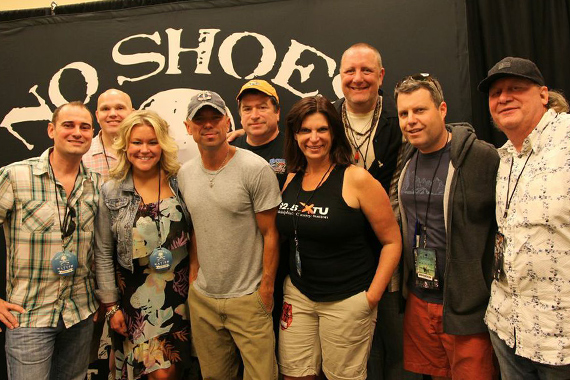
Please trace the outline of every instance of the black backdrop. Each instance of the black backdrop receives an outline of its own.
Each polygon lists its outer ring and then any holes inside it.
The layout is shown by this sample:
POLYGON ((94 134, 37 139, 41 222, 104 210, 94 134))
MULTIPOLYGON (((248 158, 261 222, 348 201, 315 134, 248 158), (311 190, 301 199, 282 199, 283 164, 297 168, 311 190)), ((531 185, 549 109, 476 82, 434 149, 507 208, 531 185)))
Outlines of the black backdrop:
POLYGON ((476 86, 486 75, 488 69, 505 56, 518 56, 530 59, 538 65, 549 88, 561 90, 568 96, 570 92, 570 71, 567 66, 570 61, 570 0, 547 0, 543 1, 525 0, 466 0, 468 32, 473 124, 478 126, 478 136, 499 146, 506 141, 505 136, 491 126, 486 97, 476 90, 476 86))
POLYGON ((117 87, 130 94, 136 108, 155 108, 169 123, 185 158, 196 153, 195 145, 186 134, 182 125, 184 109, 193 91, 205 88, 220 92, 233 114, 237 114, 235 96, 245 80, 255 75, 273 82, 280 96, 284 114, 299 97, 318 92, 333 100, 342 95, 338 83, 338 65, 342 52, 354 42, 363 41, 379 47, 383 55, 386 72, 384 86, 390 94, 395 84, 404 75, 421 71, 431 73, 441 79, 448 100, 451 120, 471 120, 470 88, 461 84, 469 82, 467 28, 464 2, 452 0, 389 0, 325 0, 253 1, 245 2, 224 0, 179 2, 124 9, 38 17, 0 23, 0 40, 4 52, 9 52, 9 58, 0 60, 0 88, 10 89, 9 95, 0 99, 0 138, 10 144, 11 149, 0 150, 0 165, 39 154, 51 144, 43 131, 52 109, 66 101, 81 99, 94 111, 98 94, 108 88, 117 87), (371 17, 367 23, 362 21, 363 13, 371 17), (402 13, 402 5, 410 8, 402 13))
MULTIPOLYGON (((45 132, 46 117, 62 100, 86 99, 86 93, 92 93, 87 102, 90 109, 95 110, 97 94, 110 87, 120 88, 131 94, 135 107, 156 107, 172 125, 178 123, 191 89, 209 88, 219 92, 226 100, 233 114, 238 115, 233 99, 245 77, 258 67, 262 57, 271 63, 272 46, 275 52, 274 64, 264 67, 262 78, 273 81, 282 99, 283 113, 302 95, 317 91, 334 100, 340 93, 332 83, 337 74, 340 55, 352 43, 362 41, 370 43, 381 51, 387 72, 383 88, 391 94, 395 82, 405 75, 421 71, 431 73, 441 80, 449 107, 448 121, 469 121, 475 125, 478 136, 498 146, 505 141, 504 136, 492 128, 484 96, 476 91, 476 86, 493 64, 508 54, 533 59, 541 69, 549 86, 570 93, 570 73, 565 64, 570 60, 570 0, 354 0, 249 0, 173 1, 155 0, 132 0, 128 1, 106 1, 58 7, 52 16, 49 9, 0 12, 0 84, 3 94, 0 98, 0 166, 24 158, 38 155, 51 144, 45 132), (197 52, 182 52, 169 56, 169 41, 176 41, 178 34, 181 48, 196 48, 199 43, 212 41, 211 50, 207 47, 200 52, 210 52, 206 73, 198 73, 197 52), (147 75, 156 70, 156 74, 141 80, 118 83, 118 76, 133 78, 147 75), (208 33, 212 40, 199 32, 205 29, 220 29, 208 33), (112 58, 114 46, 121 56, 112 58), (140 53, 154 54, 146 57, 132 56, 140 53), (7 130, 8 125, 22 138, 7 130), (178 62, 171 63, 178 54, 178 62)), ((0 260, 0 282, 4 284, 5 260, 0 260)), ((4 377, 4 361, 0 359, 0 378, 4 377)))

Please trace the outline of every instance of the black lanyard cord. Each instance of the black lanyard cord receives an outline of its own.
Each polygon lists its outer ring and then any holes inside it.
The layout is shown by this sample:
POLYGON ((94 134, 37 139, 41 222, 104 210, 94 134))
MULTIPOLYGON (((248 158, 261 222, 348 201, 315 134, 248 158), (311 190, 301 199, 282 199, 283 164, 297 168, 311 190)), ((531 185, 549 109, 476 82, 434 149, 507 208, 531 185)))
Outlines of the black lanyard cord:
POLYGON ((108 170, 110 171, 110 165, 107 156, 105 147, 102 136, 102 134, 101 132, 100 138, 103 151, 104 156, 108 170))
MULTIPOLYGON (((315 188, 311 193, 305 204, 309 204, 314 195, 324 181, 326 176, 330 172, 334 165, 332 162, 324 174, 315 188)), ((298 227, 299 211, 297 210, 293 218, 294 231, 296 244, 298 243, 297 239, 298 233, 297 235, 298 227)), ((299 204, 299 197, 302 186, 303 178, 301 177, 299 188, 297 192, 295 204, 298 206, 299 204)))
MULTIPOLYGON (((156 209, 157 217, 154 221, 156 225, 158 233, 159 245, 159 247, 162 247, 162 238, 160 224, 160 205, 161 183, 161 171, 159 167, 158 180, 158 200, 156 204, 156 209)), ((140 194, 137 190, 135 185, 135 191, 139 196, 144 205, 145 205, 144 200, 140 194)))
POLYGON ((507 218, 509 208, 513 197, 520 179, 533 152, 533 150, 532 149, 526 160, 524 164, 522 169, 517 178, 512 192, 509 197, 510 187, 510 185, 512 172, 514 160, 514 156, 511 160, 510 170, 509 173, 507 191, 505 203, 505 209, 504 213, 503 218, 507 218))
MULTIPOLYGON (((439 156, 438 162, 433 174, 428 195, 428 199, 427 204, 425 215, 425 221, 423 229, 424 233, 424 248, 427 247, 427 238, 428 218, 432 192, 433 188, 433 184, 437 173, 440 166, 443 154, 447 145, 449 141, 449 131, 447 131, 446 142, 445 146, 441 150, 439 156)), ((418 219, 417 207, 416 190, 416 179, 418 171, 418 167, 420 151, 416 152, 416 164, 413 183, 414 207, 414 212, 416 216, 416 222, 418 219)))
MULTIPOLYGON (((73 217, 74 212, 71 212, 72 208, 69 204, 69 198, 65 205, 65 210, 63 219, 63 223, 62 221, 60 212, 59 201, 59 191, 57 187, 55 174, 49 158, 48 156, 48 162, 49 168, 54 180, 54 186, 56 201, 59 222, 62 242, 63 243, 64 238, 69 236, 73 234, 73 230, 72 232, 67 231, 70 225, 69 223, 73 217)), ((74 187, 80 172, 80 168, 79 168, 74 181, 74 187)), ((71 192, 70 195, 71 198, 71 192)))

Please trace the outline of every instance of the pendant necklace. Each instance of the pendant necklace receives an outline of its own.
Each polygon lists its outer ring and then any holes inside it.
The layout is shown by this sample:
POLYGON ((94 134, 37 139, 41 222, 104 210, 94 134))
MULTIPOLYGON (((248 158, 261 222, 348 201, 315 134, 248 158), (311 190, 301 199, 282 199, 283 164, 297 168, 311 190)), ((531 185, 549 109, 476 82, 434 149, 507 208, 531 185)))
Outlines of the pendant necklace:
POLYGON ((204 165, 203 160, 202 163, 201 167, 203 171, 203 172, 210 176, 211 178, 207 179, 209 180, 209 186, 211 189, 214 185, 214 181, 218 174, 224 169, 228 159, 229 157, 230 149, 228 146, 228 150, 226 155, 221 165, 212 173, 205 168, 204 165))
POLYGON ((354 151, 354 159, 355 163, 359 162, 362 157, 363 161, 363 167, 368 170, 367 161, 369 148, 370 148, 372 137, 372 133, 378 122, 382 109, 382 97, 379 97, 377 101, 371 119, 367 122, 368 129, 364 128, 364 132, 356 131, 351 125, 346 108, 346 103, 343 104, 342 111, 342 120, 346 130, 347 137, 354 151), (365 138, 359 143, 356 136, 363 137, 365 138), (363 148, 366 143, 366 149, 363 148))
POLYGON ((354 149, 355 149, 354 159, 357 164, 360 160, 361 154, 361 148, 367 143, 366 149, 362 157, 364 161, 364 166, 366 169, 366 160, 370 144, 368 143, 371 137, 372 131, 372 120, 374 116, 373 114, 368 123, 368 129, 363 133, 356 131, 348 124, 348 128, 351 134, 354 149), (357 136, 361 137, 364 136, 363 142, 358 143, 357 136))

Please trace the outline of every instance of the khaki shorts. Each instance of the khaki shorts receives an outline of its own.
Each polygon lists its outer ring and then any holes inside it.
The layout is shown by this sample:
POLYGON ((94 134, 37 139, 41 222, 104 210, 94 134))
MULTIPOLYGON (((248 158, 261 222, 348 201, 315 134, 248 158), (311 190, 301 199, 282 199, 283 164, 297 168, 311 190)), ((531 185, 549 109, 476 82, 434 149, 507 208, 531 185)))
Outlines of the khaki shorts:
POLYGON ((195 289, 192 283, 189 290, 189 297, 190 315, 193 341, 198 357, 203 379, 221 380, 236 379, 240 359, 235 348, 239 349, 244 365, 244 380, 276 380, 278 374, 275 353, 275 340, 271 310, 266 310, 257 291, 251 294, 235 298, 212 298, 204 295, 195 289))
POLYGON ((297 377, 319 374, 322 365, 323 371, 329 380, 352 379, 358 380, 366 378, 366 366, 369 355, 376 319, 376 309, 371 311, 364 291, 341 301, 329 302, 316 302, 312 301, 302 294, 291 282, 288 276, 284 284, 284 299, 280 330, 278 352, 280 373, 288 376, 297 377))

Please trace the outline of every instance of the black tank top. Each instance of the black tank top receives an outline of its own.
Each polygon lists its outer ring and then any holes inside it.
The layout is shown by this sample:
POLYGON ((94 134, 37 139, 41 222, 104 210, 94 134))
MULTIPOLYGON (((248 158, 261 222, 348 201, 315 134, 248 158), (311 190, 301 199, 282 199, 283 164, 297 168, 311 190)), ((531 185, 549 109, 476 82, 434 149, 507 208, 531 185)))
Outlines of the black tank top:
POLYGON ((311 196, 312 191, 299 191, 304 173, 297 173, 284 192, 277 216, 277 227, 281 236, 288 238, 290 273, 292 283, 306 296, 313 301, 322 302, 343 300, 368 288, 375 274, 375 260, 373 251, 366 238, 368 222, 361 210, 349 207, 342 197, 342 189, 346 167, 335 166, 328 178, 316 191, 308 204, 304 205, 311 196), (297 232, 302 272, 300 277, 297 273, 295 261, 294 218, 297 218, 297 232), (300 216, 295 216, 298 211, 300 216))

